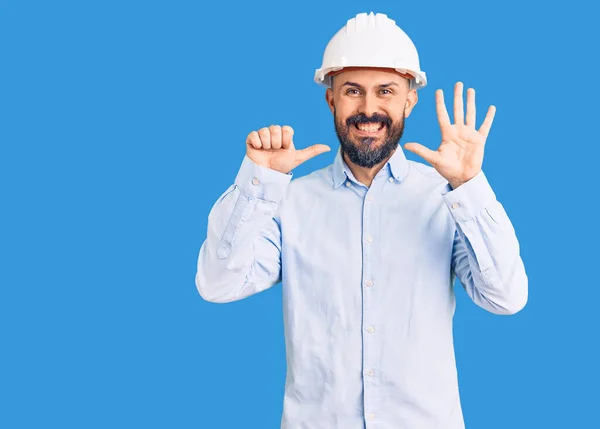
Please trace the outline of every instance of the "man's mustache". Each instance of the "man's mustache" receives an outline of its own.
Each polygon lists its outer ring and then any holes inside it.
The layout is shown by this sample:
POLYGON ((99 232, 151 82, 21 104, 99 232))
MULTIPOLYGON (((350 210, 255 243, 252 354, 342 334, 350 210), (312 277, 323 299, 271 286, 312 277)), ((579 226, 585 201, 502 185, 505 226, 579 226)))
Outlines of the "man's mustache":
POLYGON ((392 123, 392 121, 389 117, 378 114, 374 114, 372 117, 368 117, 363 113, 351 116, 345 121, 348 127, 353 125, 373 123, 382 123, 390 128, 392 123))

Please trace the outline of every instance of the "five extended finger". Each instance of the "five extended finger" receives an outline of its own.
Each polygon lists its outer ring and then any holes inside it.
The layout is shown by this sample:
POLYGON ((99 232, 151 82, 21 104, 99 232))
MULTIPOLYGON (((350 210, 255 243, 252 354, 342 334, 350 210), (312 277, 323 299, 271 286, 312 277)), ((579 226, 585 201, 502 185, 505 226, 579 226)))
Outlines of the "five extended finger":
POLYGON ((464 116, 463 93, 463 86, 462 82, 458 82, 455 84, 454 97, 454 118, 455 124, 464 124, 464 116))
POLYGON ((466 125, 472 128, 474 128, 476 124, 476 114, 475 95, 475 91, 472 87, 467 90, 467 96, 466 119, 466 125))
POLYGON ((479 130, 479 133, 486 137, 488 136, 491 127, 495 116, 496 111, 496 107, 492 104, 488 109, 488 111, 484 120, 479 130))
POLYGON ((436 92, 436 108, 439 124, 441 128, 445 126, 450 125, 450 119, 445 105, 443 92, 440 88, 436 92))

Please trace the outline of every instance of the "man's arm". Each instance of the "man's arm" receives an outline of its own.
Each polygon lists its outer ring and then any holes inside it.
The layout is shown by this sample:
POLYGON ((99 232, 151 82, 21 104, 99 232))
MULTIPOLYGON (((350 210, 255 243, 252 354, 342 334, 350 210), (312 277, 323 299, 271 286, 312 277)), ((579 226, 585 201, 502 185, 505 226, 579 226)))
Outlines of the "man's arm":
POLYGON ((207 237, 200 249, 195 283, 200 294, 207 301, 223 303, 239 300, 274 286, 281 280, 281 245, 280 208, 293 175, 292 170, 304 162, 331 149, 326 145, 318 144, 302 149, 296 149, 293 140, 294 130, 289 126, 272 125, 249 133, 246 140, 246 154, 234 183, 219 198, 209 213, 207 237))
POLYGON ((274 286, 281 280, 281 239, 278 211, 292 177, 292 173, 285 174, 256 164, 249 158, 245 156, 234 183, 221 195, 212 208, 208 218, 207 236, 199 252, 195 282, 200 295, 207 301, 218 303, 225 303, 242 299, 274 286))
POLYGON ((510 315, 518 312, 525 306, 528 299, 528 279, 520 253, 520 247, 512 224, 502 205, 498 201, 483 172, 481 170, 475 177, 456 188, 443 193, 443 197, 457 225, 452 254, 452 270, 458 277, 470 298, 479 306, 495 314, 510 315))

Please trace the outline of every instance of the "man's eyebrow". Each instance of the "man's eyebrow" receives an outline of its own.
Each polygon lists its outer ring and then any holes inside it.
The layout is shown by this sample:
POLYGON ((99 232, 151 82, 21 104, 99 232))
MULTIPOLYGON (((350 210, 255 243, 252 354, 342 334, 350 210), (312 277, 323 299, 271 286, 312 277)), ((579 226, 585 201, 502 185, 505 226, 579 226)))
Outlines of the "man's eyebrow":
POLYGON ((362 88, 363 87, 359 84, 354 82, 348 81, 347 81, 341 86, 354 86, 360 88, 362 88))
MULTIPOLYGON (((353 86, 359 88, 364 88, 359 84, 354 82, 348 81, 347 81, 341 86, 353 86)), ((389 82, 387 83, 381 84, 380 83, 379 88, 386 88, 392 86, 397 86, 399 85, 395 82, 389 82)))

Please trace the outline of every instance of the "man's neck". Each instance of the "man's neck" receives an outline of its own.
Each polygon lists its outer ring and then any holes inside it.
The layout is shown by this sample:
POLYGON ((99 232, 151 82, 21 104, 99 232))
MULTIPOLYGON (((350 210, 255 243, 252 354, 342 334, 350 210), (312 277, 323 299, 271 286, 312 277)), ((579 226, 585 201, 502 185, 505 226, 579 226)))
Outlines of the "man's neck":
POLYGON ((343 158, 346 163, 356 179, 361 183, 368 187, 370 187, 375 177, 394 153, 394 150, 386 159, 370 168, 364 167, 359 166, 351 162, 348 158, 346 153, 343 153, 343 158))

